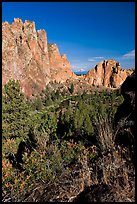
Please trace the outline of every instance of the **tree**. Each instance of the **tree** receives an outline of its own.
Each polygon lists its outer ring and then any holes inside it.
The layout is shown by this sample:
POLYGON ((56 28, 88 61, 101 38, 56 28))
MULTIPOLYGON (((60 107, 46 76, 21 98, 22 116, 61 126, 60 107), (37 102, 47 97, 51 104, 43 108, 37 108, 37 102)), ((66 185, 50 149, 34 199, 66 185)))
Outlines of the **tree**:
POLYGON ((38 97, 37 97, 34 101, 33 105, 35 110, 41 111, 43 106, 42 99, 38 97))
POLYGON ((73 94, 74 92, 74 84, 72 83, 69 89, 70 93, 73 94))
POLYGON ((22 140, 26 140, 28 138, 29 126, 30 122, 29 111, 29 107, 22 92, 21 93, 19 81, 12 80, 8 80, 10 81, 4 86, 4 91, 2 99, 2 130, 3 138, 7 139, 18 138, 22 140))
POLYGON ((55 139, 56 137, 57 121, 56 114, 53 112, 42 112, 40 118, 40 122, 39 131, 43 130, 45 132, 48 134, 50 140, 55 139))
POLYGON ((49 106, 53 104, 53 100, 52 100, 50 95, 45 99, 44 104, 45 106, 49 106))

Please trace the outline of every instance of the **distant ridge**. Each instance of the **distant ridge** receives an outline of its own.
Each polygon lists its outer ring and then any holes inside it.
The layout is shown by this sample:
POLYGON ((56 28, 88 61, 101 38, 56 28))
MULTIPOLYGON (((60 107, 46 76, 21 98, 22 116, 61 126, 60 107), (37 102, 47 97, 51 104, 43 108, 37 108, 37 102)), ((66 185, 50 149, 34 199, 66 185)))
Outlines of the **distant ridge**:
POLYGON ((82 71, 80 72, 79 70, 78 72, 74 72, 75 74, 79 76, 80 75, 86 75, 88 71, 82 71))

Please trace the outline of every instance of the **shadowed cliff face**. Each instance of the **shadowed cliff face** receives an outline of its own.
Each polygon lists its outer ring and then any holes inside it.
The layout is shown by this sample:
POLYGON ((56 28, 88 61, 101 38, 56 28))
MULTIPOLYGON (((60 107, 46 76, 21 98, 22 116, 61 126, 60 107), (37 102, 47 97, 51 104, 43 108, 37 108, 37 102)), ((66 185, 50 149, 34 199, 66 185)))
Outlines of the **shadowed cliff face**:
POLYGON ((115 139, 116 143, 123 147, 126 147, 129 151, 129 153, 128 158, 129 156, 131 160, 135 165, 135 72, 134 72, 129 76, 128 76, 124 82, 121 87, 121 94, 122 94, 124 98, 124 102, 120 105, 115 115, 115 126, 117 127, 118 131, 115 137, 115 139))
POLYGON ((82 84, 86 83, 90 85, 99 86, 110 87, 116 88, 120 86, 126 78, 126 77, 132 73, 132 71, 122 70, 118 62, 114 60, 110 60, 99 63, 94 69, 90 70, 86 76, 77 76, 73 73, 69 62, 65 54, 61 56, 58 48, 56 44, 48 44, 47 37, 45 30, 40 30, 36 31, 35 27, 35 23, 27 20, 23 23, 21 19, 15 18, 13 23, 11 25, 7 22, 2 23, 2 86, 10 79, 20 80, 22 90, 26 95, 30 96, 34 93, 43 90, 50 81, 55 81, 63 83, 67 80, 69 80, 71 84, 73 80, 79 81, 80 80, 82 84))

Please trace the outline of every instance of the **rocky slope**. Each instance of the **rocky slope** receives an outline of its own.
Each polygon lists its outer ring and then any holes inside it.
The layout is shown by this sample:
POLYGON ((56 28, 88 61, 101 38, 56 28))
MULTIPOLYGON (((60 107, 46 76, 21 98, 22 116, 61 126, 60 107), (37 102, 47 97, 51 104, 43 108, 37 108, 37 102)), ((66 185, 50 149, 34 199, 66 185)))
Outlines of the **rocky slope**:
POLYGON ((85 83, 92 86, 100 86, 116 88, 121 85, 128 75, 130 75, 133 71, 122 70, 119 63, 114 60, 110 60, 102 62, 95 66, 95 68, 89 71, 86 76, 76 76, 73 72, 70 64, 66 56, 67 55, 61 55, 58 48, 56 44, 48 44, 46 30, 40 30, 36 31, 35 23, 27 20, 23 23, 21 19, 15 18, 13 23, 11 25, 7 22, 2 23, 2 86, 10 79, 20 80, 22 90, 26 95, 30 96, 34 93, 44 89, 50 81, 54 81, 64 83, 65 81, 69 81, 69 83, 73 83, 74 80, 77 85, 79 81, 81 85, 85 83))

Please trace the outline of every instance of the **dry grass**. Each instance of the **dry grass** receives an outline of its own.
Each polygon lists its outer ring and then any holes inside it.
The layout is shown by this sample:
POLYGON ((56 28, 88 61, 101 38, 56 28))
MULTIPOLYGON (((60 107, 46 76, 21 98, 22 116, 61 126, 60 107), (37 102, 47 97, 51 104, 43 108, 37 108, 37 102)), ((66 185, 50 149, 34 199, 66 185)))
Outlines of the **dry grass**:
MULTIPOLYGON (((91 197, 93 191, 94 193, 94 188, 102 188, 101 186, 105 184, 109 187, 104 196, 100 195, 101 202, 135 202, 135 180, 134 171, 133 167, 127 165, 125 160, 121 156, 119 152, 114 149, 112 153, 108 153, 101 158, 97 158, 94 163, 89 163, 88 152, 86 149, 82 151, 77 163, 74 164, 64 171, 60 176, 58 182, 54 183, 47 183, 45 182, 37 184, 35 188, 31 191, 27 197, 22 200, 24 202, 73 202, 81 192, 87 192, 87 188, 91 197)), ((97 200, 94 198, 95 202, 97 200)))

